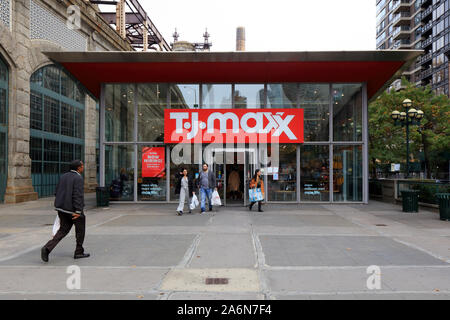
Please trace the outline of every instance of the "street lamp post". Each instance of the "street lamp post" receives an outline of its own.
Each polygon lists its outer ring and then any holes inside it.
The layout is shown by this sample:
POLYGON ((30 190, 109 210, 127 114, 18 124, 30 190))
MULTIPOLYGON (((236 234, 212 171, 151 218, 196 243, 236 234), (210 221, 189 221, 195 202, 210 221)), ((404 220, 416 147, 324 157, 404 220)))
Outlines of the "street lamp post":
POLYGON ((423 111, 412 108, 412 101, 409 99, 405 99, 402 104, 405 110, 404 112, 400 112, 396 110, 391 113, 391 117, 394 121, 395 125, 405 126, 406 128, 406 178, 410 177, 409 176, 409 125, 420 125, 420 121, 422 120, 424 115, 423 111))

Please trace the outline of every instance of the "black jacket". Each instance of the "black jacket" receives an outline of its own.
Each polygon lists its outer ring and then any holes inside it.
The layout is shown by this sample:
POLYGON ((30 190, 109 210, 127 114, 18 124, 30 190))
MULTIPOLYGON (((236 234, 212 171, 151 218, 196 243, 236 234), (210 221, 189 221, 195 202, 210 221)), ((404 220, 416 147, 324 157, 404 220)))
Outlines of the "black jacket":
MULTIPOLYGON (((180 194, 181 187, 181 183, 183 176, 183 175, 178 174, 176 178, 175 193, 176 194, 180 194)), ((194 188, 193 178, 192 177, 188 175, 188 181, 189 197, 195 191, 194 188)))
POLYGON ((59 209, 70 212, 75 212, 79 213, 83 212, 84 206, 84 181, 81 175, 74 171, 70 171, 62 175, 60 179, 56 188, 55 196, 55 200, 54 204, 56 209, 59 209))

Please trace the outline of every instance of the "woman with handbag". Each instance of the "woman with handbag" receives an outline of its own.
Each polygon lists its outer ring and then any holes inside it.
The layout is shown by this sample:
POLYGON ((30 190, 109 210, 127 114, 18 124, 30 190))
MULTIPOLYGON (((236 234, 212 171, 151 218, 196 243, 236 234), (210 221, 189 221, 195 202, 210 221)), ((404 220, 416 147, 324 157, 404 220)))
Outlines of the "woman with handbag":
POLYGON ((191 177, 188 177, 188 172, 186 168, 178 175, 175 189, 175 193, 180 195, 178 208, 177 209, 177 214, 181 216, 183 213, 184 206, 187 199, 187 204, 189 209, 189 213, 192 213, 190 206, 191 195, 193 196, 195 193, 193 185, 194 185, 191 177))
POLYGON ((252 210, 253 205, 257 202, 258 202, 258 212, 264 212, 261 208, 261 204, 264 198, 265 193, 264 192, 264 183, 262 178, 260 169, 257 169, 249 185, 250 189, 253 189, 256 194, 259 188, 260 189, 262 197, 259 198, 259 200, 253 201, 252 200, 249 206, 249 210, 252 210))

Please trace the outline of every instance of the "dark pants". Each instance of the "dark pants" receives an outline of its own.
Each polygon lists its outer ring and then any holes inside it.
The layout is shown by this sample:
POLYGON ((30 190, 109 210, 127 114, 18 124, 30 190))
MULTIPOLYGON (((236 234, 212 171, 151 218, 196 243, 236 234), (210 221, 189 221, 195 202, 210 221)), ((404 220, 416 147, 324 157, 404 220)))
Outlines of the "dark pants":
POLYGON ((70 231, 73 225, 75 225, 76 239, 76 247, 75 254, 83 254, 84 252, 83 244, 85 236, 85 221, 86 223, 85 215, 83 214, 75 220, 72 220, 72 215, 67 213, 57 212, 60 219, 60 228, 55 235, 44 247, 48 249, 50 253, 56 246, 70 231))
MULTIPOLYGON (((257 201, 258 205, 258 211, 261 210, 261 201, 257 201)), ((251 202, 250 205, 250 210, 251 210, 253 206, 256 202, 251 202)))

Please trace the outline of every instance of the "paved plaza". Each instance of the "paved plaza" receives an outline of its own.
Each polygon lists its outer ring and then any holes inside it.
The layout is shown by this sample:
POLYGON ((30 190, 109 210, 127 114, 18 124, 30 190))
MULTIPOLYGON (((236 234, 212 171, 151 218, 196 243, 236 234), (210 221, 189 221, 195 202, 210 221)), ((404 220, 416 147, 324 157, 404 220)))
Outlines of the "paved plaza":
POLYGON ((263 213, 249 212, 245 207, 221 207, 202 215, 197 211, 179 217, 175 213, 176 205, 114 204, 107 208, 94 208, 95 198, 88 196, 86 251, 93 255, 88 259, 74 260, 73 253, 75 246, 74 229, 50 255, 50 260, 47 264, 40 260, 40 249, 50 238, 55 214, 52 210, 52 198, 15 205, 0 205, 0 299, 236 299, 240 300, 253 299, 450 299, 450 222, 439 221, 438 213, 421 208, 420 213, 402 213, 401 206, 373 201, 368 205, 265 205, 263 213), (67 289, 67 266, 78 265, 81 271, 81 289, 67 289), (381 289, 369 289, 367 268, 373 265, 380 267, 381 289), (206 278, 227 278, 228 284, 206 284, 206 278))

